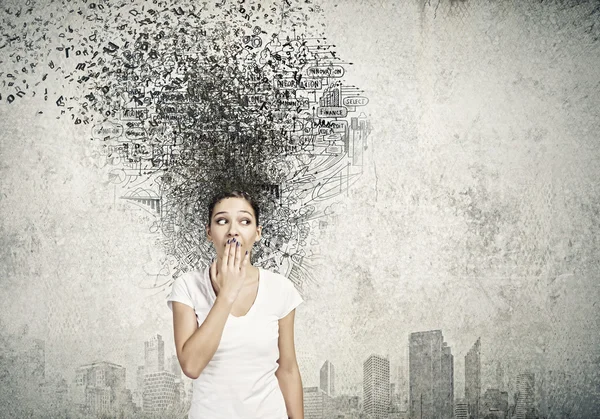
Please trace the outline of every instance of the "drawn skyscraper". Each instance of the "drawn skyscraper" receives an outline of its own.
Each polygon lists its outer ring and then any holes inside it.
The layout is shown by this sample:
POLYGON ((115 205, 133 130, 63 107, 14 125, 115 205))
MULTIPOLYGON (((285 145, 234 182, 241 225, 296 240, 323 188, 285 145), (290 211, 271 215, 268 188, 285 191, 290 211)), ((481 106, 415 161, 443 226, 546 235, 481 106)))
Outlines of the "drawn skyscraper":
POLYGON ((133 393, 133 401, 138 407, 140 410, 143 406, 143 398, 144 376, 144 366, 137 366, 136 375, 136 387, 133 393))
POLYGON ((458 399, 455 404, 454 419, 467 419, 468 417, 468 403, 464 400, 466 399, 458 399))
POLYGON ((450 347, 443 340, 443 336, 440 330, 411 333, 409 340, 409 409, 411 418, 426 419, 451 419, 454 413, 453 368, 453 358, 450 347))
POLYGON ((304 387, 319 387, 319 376, 318 378, 319 367, 318 362, 315 357, 311 354, 302 350, 298 350, 296 355, 298 364, 301 374, 304 387))
POLYGON ((331 87, 328 91, 324 93, 322 98, 319 101, 319 107, 337 107, 341 106, 340 87, 336 85, 331 87))
POLYGON ((78 406, 82 413, 89 414, 95 414, 103 412, 134 411, 131 392, 126 387, 126 369, 119 365, 110 362, 102 361, 80 366, 75 371, 75 394, 74 401, 78 406))
POLYGON ((333 364, 327 360, 326 360, 322 366, 320 370, 320 387, 328 396, 333 397, 335 396, 335 373, 333 364))
POLYGON ((402 364, 398 366, 396 372, 398 385, 397 387, 397 391, 400 402, 399 406, 401 411, 405 411, 409 410, 409 378, 408 374, 409 368, 409 348, 408 344, 403 347, 403 356, 404 358, 402 364))
POLYGON ((387 418, 390 401, 390 366, 389 359, 376 355, 372 355, 363 363, 363 411, 373 419, 382 419, 387 418))
POLYGON ((154 372, 159 372, 164 370, 165 357, 164 356, 164 342, 161 335, 157 334, 149 340, 145 342, 145 375, 154 372))
POLYGON ((516 419, 526 419, 529 413, 533 413, 534 408, 535 386, 535 377, 533 373, 528 372, 517 375, 517 386, 516 411, 516 419))
POLYGON ((304 387, 303 391, 304 395, 304 414, 306 419, 326 419, 330 417, 331 399, 320 387, 312 386, 314 387, 304 387))
POLYGON ((505 379, 504 368, 501 362, 497 360, 496 367, 496 384, 497 388, 501 391, 505 391, 506 386, 505 385, 505 379))
POLYGON ((161 335, 157 334, 149 340, 145 342, 145 357, 144 380, 143 392, 142 396, 143 400, 143 411, 151 413, 161 412, 175 405, 178 401, 176 392, 177 386, 175 382, 175 375, 171 372, 165 371, 164 342, 161 335))
POLYGON ((448 416, 450 419, 454 410, 454 367, 453 356, 450 347, 443 341, 442 350, 442 369, 441 373, 442 377, 441 385, 442 407, 442 412, 445 412, 448 416))
POLYGON ((479 337, 465 357, 465 398, 468 404, 469 419, 479 419, 481 389, 481 374, 480 341, 479 337))

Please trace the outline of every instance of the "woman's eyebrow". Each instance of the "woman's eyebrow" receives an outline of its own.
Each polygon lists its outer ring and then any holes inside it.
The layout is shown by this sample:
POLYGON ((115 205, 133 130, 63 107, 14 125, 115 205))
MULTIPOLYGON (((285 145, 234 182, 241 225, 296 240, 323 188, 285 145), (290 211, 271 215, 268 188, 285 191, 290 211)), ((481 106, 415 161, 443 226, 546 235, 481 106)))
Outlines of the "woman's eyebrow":
MULTIPOLYGON (((219 212, 214 215, 215 217, 220 214, 228 214, 228 212, 226 211, 221 211, 219 212)), ((241 210, 237 212, 245 212, 251 215, 253 215, 248 211, 244 210, 241 210)))

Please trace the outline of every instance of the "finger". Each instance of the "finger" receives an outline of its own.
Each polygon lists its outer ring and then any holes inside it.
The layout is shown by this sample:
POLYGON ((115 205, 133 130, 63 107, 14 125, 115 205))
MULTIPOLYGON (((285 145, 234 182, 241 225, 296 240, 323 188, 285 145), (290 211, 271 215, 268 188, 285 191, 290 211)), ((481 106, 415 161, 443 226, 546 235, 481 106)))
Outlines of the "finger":
POLYGON ((222 267, 221 271, 222 271, 227 267, 228 263, 230 246, 230 241, 228 240, 226 244, 224 253, 222 259, 222 267))
POLYGON ((248 251, 246 251, 244 258, 241 264, 241 268, 240 270, 242 277, 245 277, 246 273, 246 268, 249 262, 250 256, 248 251))
POLYGON ((241 262, 242 262, 241 250, 241 246, 238 242, 236 245, 235 263, 234 265, 237 271, 238 270, 239 270, 241 262))
POLYGON ((236 244, 233 240, 230 242, 229 253, 228 251, 229 255, 227 265, 230 268, 234 268, 235 258, 236 244))
POLYGON ((211 263, 210 268, 210 274, 212 279, 216 281, 216 274, 217 276, 216 270, 217 264, 216 259, 211 263))

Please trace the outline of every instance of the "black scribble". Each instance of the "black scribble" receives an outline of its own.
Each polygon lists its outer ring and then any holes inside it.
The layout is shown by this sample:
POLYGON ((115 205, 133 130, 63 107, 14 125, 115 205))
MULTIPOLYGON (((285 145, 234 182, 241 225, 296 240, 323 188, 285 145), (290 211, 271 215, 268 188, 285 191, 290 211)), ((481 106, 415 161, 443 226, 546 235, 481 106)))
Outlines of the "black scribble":
POLYGON ((105 0, 101 3, 75 3, 64 0, 48 4, 44 14, 15 17, 14 11, 2 12, 3 45, 14 53, 1 67, 20 93, 13 92, 5 99, 11 102, 35 87, 46 101, 50 96, 59 108, 58 118, 67 117, 75 124, 91 125, 91 147, 96 147, 99 166, 108 168, 108 183, 119 189, 119 201, 157 221, 155 231, 161 233, 173 276, 207 263, 212 256, 210 243, 204 241, 205 208, 213 193, 224 188, 242 188, 254 193, 262 204, 264 240, 258 243, 253 256, 260 265, 276 270, 287 269, 290 277, 299 287, 311 277, 307 252, 311 221, 328 218, 323 212, 324 203, 347 191, 363 172, 364 153, 371 128, 364 111, 368 100, 357 88, 344 84, 343 77, 350 65, 337 56, 335 48, 312 23, 321 11, 319 7, 306 8, 300 0, 253 5, 221 3, 199 6, 191 2, 162 1, 145 8, 138 3, 105 0), (22 84, 14 74, 28 64, 27 79, 22 84), (62 80, 63 90, 55 81, 62 80), (29 45, 27 52, 20 47, 29 45))

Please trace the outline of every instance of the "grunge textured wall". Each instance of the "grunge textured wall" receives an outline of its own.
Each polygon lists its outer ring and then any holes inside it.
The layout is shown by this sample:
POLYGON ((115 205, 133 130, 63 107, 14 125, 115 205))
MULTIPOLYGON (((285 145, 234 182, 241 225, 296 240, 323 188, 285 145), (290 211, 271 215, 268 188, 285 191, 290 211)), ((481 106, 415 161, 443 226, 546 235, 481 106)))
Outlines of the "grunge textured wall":
POLYGON ((95 417, 101 415, 150 418, 156 406, 143 395, 145 376, 153 368, 169 377, 171 405, 161 417, 184 417, 191 384, 173 362, 172 319, 164 300, 174 277, 211 259, 211 248, 203 238, 204 203, 217 188, 242 184, 260 196, 265 208, 265 243, 256 249, 254 262, 290 276, 305 299, 296 314, 296 346, 307 399, 323 404, 323 417, 461 417, 462 411, 479 418, 590 418, 600 416, 599 260, 600 206, 600 112, 600 7, 595 1, 477 1, 466 0, 358 1, 68 1, 3 1, 0 5, 0 305, 0 364, 2 417, 95 417), (371 396, 373 386, 383 389, 384 396, 371 396))

